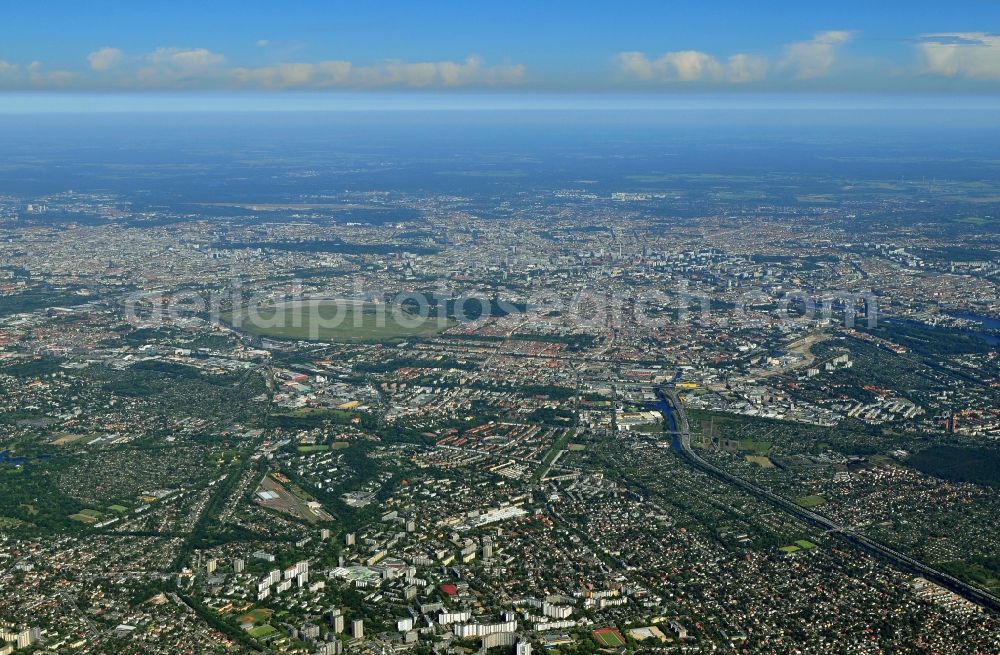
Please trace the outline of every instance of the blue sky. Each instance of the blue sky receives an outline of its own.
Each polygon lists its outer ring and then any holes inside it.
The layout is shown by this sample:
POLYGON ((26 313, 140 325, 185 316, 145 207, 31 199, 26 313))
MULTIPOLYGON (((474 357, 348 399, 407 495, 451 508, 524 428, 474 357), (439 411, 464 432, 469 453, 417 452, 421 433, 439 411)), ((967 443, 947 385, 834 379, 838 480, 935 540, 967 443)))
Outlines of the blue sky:
POLYGON ((0 23, 0 93, 49 92, 270 92, 341 91, 383 93, 401 90, 456 93, 789 93, 965 95, 1000 95, 1000 0, 882 0, 823 2, 810 0, 669 2, 623 1, 338 2, 174 1, 167 3, 97 1, 8 3, 0 23))

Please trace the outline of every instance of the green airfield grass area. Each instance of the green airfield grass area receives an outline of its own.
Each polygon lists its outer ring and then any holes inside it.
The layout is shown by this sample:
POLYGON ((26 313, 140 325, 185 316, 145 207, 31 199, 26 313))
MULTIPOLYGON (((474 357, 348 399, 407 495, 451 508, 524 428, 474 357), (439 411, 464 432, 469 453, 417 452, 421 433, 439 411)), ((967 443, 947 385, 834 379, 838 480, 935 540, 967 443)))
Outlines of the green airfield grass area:
POLYGON ((367 303, 341 303, 331 301, 312 303, 293 303, 279 307, 243 308, 239 314, 240 320, 235 322, 235 312, 223 316, 223 320, 246 333, 258 336, 285 339, 356 343, 401 341, 409 338, 430 337, 455 323, 450 320, 442 321, 435 317, 423 318, 398 306, 378 306, 367 303))

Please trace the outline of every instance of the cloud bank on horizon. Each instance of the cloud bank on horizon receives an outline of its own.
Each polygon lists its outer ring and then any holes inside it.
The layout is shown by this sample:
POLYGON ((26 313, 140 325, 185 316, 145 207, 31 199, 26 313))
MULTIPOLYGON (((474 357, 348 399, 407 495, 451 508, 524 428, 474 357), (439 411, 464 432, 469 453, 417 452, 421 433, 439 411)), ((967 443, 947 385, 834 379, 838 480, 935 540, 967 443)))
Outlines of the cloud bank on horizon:
POLYGON ((774 60, 766 56, 743 53, 732 54, 722 60, 708 53, 695 50, 669 51, 651 60, 645 53, 635 51, 618 53, 616 59, 621 79, 663 83, 674 82, 710 81, 740 84, 761 81, 773 75, 788 75, 797 80, 811 79, 823 76, 835 65, 839 48, 851 39, 852 33, 848 31, 831 30, 818 33, 811 39, 787 44, 781 57, 774 60))
MULTIPOLYGON (((841 29, 820 31, 800 40, 777 44, 768 51, 713 52, 697 49, 665 49, 661 51, 623 50, 606 54, 603 64, 564 75, 541 66, 537 70, 529 63, 489 62, 473 54, 458 59, 410 60, 395 58, 358 62, 347 58, 315 59, 282 58, 257 64, 205 47, 158 47, 139 53, 110 44, 79 55, 77 65, 51 68, 39 59, 23 62, 5 56, 0 43, 0 90, 111 90, 258 89, 262 90, 373 89, 495 89, 506 88, 603 90, 649 88, 751 88, 792 90, 824 88, 824 83, 843 91, 871 89, 889 81, 895 89, 917 91, 943 81, 966 81, 983 89, 1000 91, 1000 65, 1000 35, 983 32, 943 32, 917 35, 902 45, 906 55, 901 61, 860 55, 851 48, 865 37, 860 30, 841 29)), ((264 51, 275 45, 268 39, 256 39, 255 47, 264 51)))
MULTIPOLYGON (((85 55, 86 69, 47 71, 42 62, 34 61, 23 67, 0 58, 0 89, 163 90, 180 89, 364 89, 407 88, 508 87, 520 85, 525 77, 525 66, 521 64, 488 65, 475 54, 458 61, 419 61, 387 60, 361 65, 343 59, 308 62, 282 62, 259 66, 233 65, 225 55, 203 48, 161 47, 143 55, 131 55, 116 47, 106 46, 85 55)), ((268 41, 260 40, 262 47, 266 47, 268 41)))

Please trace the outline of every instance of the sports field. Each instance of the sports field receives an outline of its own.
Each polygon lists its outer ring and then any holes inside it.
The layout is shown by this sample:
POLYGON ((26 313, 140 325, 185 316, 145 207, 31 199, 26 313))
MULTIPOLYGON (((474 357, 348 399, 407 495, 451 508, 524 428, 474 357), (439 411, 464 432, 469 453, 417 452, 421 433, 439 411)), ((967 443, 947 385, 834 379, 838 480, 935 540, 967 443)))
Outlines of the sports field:
POLYGON ((273 610, 262 608, 256 608, 241 616, 239 620, 241 623, 246 622, 251 622, 256 625, 264 623, 268 621, 274 613, 273 610))
POLYGON ((246 333, 271 338, 349 343, 368 342, 389 342, 434 335, 453 324, 451 320, 440 320, 435 317, 423 317, 398 305, 377 305, 369 303, 330 301, 300 301, 274 306, 245 308, 223 316, 223 320, 246 333))
POLYGON ((262 639, 278 632, 277 629, 269 624, 264 625, 253 628, 249 631, 249 635, 257 639, 262 639))
POLYGON ((612 648, 618 648, 626 645, 626 641, 620 632, 614 628, 601 628, 603 629, 594 630, 592 634, 595 640, 600 646, 612 648))

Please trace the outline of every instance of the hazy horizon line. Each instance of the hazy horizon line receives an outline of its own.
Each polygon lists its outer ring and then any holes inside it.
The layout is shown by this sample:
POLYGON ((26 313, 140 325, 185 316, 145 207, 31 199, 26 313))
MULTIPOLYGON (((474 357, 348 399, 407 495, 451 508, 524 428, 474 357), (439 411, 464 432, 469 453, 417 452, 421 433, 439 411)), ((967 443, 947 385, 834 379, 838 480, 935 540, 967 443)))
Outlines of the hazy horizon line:
POLYGON ((229 112, 234 113, 279 112, 283 113, 383 111, 388 112, 426 111, 660 111, 683 110, 832 110, 925 111, 1000 110, 1000 95, 984 94, 942 95, 896 92, 878 93, 766 92, 686 93, 627 92, 507 92, 503 93, 413 92, 237 92, 211 91, 185 92, 75 92, 19 91, 0 94, 0 114, 229 112))

